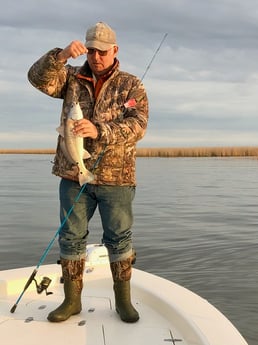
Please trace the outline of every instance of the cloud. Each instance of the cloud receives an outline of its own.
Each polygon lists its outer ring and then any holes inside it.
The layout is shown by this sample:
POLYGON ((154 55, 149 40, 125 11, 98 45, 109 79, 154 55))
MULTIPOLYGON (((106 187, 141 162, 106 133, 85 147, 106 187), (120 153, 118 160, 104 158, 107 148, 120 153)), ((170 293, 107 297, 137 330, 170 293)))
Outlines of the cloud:
POLYGON ((16 148, 20 149, 27 148, 54 148, 56 143, 56 136, 54 132, 50 133, 42 132, 35 132, 30 130, 24 131, 26 130, 21 130, 17 131, 5 132, 0 132, 0 148, 16 148), (37 143, 37 145, 34 144, 37 143))
POLYGON ((220 146, 257 146, 257 132, 253 133, 248 131, 243 131, 241 130, 237 131, 209 129, 204 131, 202 130, 190 130, 192 129, 176 130, 177 129, 168 130, 164 129, 160 130, 159 134, 156 134, 155 130, 150 129, 147 134, 143 141, 138 144, 139 147, 190 147, 213 146, 215 147, 220 146))
MULTIPOLYGON (((71 3, 58 0, 27 0, 21 1, 15 0, 11 6, 6 6, 0 14, 0 43, 3 48, 0 61, 0 72, 1 132, 0 145, 7 148, 16 146, 43 147, 55 146, 56 138, 55 129, 58 125, 61 106, 61 101, 52 99, 34 89, 27 80, 27 72, 32 63, 52 47, 64 47, 73 39, 84 40, 86 28, 99 20, 106 21, 116 30, 119 44, 119 56, 121 68, 142 77, 165 33, 169 34, 147 72, 144 81, 150 100, 150 117, 148 130, 145 138, 139 145, 163 146, 194 145, 201 143, 205 145, 243 145, 258 145, 257 95, 258 75, 257 63, 258 59, 258 12, 253 0, 216 0, 160 0, 159 2, 152 0, 131 1, 126 3, 116 0, 111 0, 106 3, 99 0, 89 3, 82 0, 75 0, 71 3)), ((83 64, 84 57, 70 62, 74 64, 83 64)))

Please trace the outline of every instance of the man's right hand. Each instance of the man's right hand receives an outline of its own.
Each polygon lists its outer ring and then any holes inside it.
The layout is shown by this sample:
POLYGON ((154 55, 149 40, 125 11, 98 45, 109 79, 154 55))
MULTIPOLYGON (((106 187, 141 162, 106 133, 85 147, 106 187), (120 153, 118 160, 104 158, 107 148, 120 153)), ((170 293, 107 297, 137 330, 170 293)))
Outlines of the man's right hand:
POLYGON ((82 55, 87 53, 87 49, 84 44, 80 41, 74 40, 76 41, 73 41, 57 55, 57 59, 59 62, 63 62, 65 63, 69 58, 73 58, 74 59, 81 55, 82 55))

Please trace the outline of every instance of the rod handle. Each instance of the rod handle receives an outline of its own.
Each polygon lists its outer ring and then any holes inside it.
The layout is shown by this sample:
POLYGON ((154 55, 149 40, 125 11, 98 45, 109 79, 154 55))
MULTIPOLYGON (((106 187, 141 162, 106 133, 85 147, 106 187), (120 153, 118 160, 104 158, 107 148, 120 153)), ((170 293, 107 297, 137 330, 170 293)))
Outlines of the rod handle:
POLYGON ((16 302, 13 306, 10 311, 12 313, 14 313, 18 305, 18 304, 22 297, 25 292, 31 283, 34 279, 36 275, 38 270, 36 269, 35 268, 28 280, 24 287, 23 291, 22 292, 16 302))
POLYGON ((11 307, 10 313, 14 313, 17 307, 17 303, 15 303, 12 308, 11 307))

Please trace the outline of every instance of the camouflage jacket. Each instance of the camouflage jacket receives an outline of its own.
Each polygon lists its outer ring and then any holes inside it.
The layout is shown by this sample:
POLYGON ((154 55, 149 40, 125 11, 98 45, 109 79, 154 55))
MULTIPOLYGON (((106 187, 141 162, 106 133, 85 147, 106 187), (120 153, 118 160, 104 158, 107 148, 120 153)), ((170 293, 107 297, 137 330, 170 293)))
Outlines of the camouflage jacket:
MULTIPOLYGON (((105 185, 136 185, 135 174, 136 144, 145 134, 148 118, 148 102, 145 90, 140 80, 136 77, 128 73, 119 70, 119 64, 117 59, 112 70, 106 78, 96 99, 94 95, 94 87, 92 74, 87 62, 82 66, 76 67, 58 62, 56 58, 61 49, 55 48, 47 53, 32 65, 28 73, 29 81, 39 90, 52 97, 63 99, 63 104, 60 125, 64 125, 71 102, 78 100, 84 116, 96 125, 99 134, 97 139, 84 138, 84 147, 92 156, 85 161, 86 168, 94 172, 95 180, 90 183, 105 185)), ((73 180, 78 180, 78 168, 67 159, 62 149, 61 141, 63 137, 59 135, 52 173, 56 175, 73 180)))

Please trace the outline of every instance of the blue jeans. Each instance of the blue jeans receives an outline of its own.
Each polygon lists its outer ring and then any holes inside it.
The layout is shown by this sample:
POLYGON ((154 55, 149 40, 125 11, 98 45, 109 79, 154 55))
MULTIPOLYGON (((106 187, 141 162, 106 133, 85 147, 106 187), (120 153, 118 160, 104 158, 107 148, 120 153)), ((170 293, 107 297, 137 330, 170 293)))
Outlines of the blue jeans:
POLYGON ((75 200, 80 192, 81 186, 76 182, 65 179, 61 179, 59 190, 60 202, 60 217, 61 225, 72 206, 73 208, 72 212, 65 223, 60 232, 59 236, 60 256, 65 259, 76 260, 85 257, 87 240, 89 232, 88 228, 88 224, 98 206, 103 229, 103 242, 107 248, 109 255, 110 262, 122 261, 132 255, 132 233, 131 228, 133 223, 132 204, 135 194, 135 186, 112 186, 87 184, 84 189, 78 201, 75 200))

